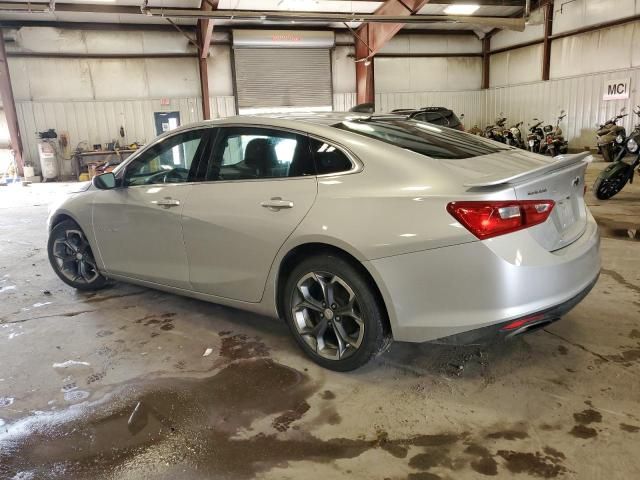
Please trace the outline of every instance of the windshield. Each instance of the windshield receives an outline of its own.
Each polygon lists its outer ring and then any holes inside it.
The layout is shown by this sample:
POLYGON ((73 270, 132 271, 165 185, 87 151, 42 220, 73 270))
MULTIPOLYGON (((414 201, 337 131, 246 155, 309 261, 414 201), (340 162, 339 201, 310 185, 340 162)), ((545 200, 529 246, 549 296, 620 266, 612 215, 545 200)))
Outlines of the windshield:
POLYGON ((490 154, 511 149, 509 147, 500 145, 480 137, 449 128, 443 128, 421 121, 398 119, 384 119, 377 120, 373 119, 362 119, 346 120, 332 126, 339 129, 348 131, 372 138, 427 156, 438 159, 463 159, 490 154))

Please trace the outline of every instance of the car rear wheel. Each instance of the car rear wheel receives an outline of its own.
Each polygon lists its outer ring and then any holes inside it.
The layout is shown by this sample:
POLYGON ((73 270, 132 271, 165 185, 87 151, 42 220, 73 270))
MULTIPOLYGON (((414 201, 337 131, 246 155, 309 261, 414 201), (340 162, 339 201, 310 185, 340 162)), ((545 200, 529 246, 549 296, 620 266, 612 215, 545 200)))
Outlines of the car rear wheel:
POLYGON ((363 274, 349 262, 337 256, 327 255, 308 258, 303 261, 291 272, 285 285, 284 302, 286 320, 297 342, 309 357, 323 367, 338 371, 349 371, 360 367, 382 352, 390 344, 391 338, 385 326, 386 314, 376 294, 363 274))
POLYGON ((107 286, 107 280, 100 272, 97 266, 87 238, 77 224, 70 220, 66 220, 56 225, 51 231, 48 242, 48 254, 50 262, 55 272, 62 281, 79 290, 97 290, 107 286))

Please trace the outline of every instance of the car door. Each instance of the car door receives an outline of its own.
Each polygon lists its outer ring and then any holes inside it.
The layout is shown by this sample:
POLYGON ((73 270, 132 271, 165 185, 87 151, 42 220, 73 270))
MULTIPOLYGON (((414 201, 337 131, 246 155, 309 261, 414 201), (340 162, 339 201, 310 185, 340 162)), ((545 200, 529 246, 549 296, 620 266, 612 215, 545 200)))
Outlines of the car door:
POLYGON ((209 162, 205 183, 194 185, 183 210, 183 231, 189 266, 189 279, 195 290, 216 296, 248 302, 257 302, 261 300, 268 273, 278 250, 308 212, 315 200, 317 189, 314 164, 309 149, 308 136, 276 129, 247 126, 230 126, 220 128, 209 162))
POLYGON ((193 129, 168 136, 142 153, 125 166, 124 172, 118 172, 119 185, 116 189, 97 191, 93 203, 93 226, 100 256, 108 273, 181 288, 189 288, 188 266, 181 225, 181 218, 184 202, 193 186, 198 165, 212 135, 210 129, 193 129))

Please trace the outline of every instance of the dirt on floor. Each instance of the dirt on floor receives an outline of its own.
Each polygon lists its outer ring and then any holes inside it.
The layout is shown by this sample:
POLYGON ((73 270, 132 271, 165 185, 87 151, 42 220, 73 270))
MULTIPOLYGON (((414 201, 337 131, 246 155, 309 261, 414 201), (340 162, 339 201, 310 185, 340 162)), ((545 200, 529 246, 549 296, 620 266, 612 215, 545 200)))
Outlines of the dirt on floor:
MULTIPOLYGON (((587 194, 591 208, 602 227, 603 272, 598 283, 586 299, 558 323, 524 337, 484 347, 456 347, 428 344, 393 343, 391 350, 358 372, 340 374, 321 369, 301 355, 283 322, 211 304, 124 284, 91 294, 77 293, 56 278, 46 260, 46 208, 69 186, 62 184, 38 184, 0 188, 0 478, 23 479, 324 479, 329 478, 413 480, 500 478, 640 479, 640 187, 633 185, 604 203, 587 194)), ((606 164, 595 163, 589 167, 588 185, 606 164)))

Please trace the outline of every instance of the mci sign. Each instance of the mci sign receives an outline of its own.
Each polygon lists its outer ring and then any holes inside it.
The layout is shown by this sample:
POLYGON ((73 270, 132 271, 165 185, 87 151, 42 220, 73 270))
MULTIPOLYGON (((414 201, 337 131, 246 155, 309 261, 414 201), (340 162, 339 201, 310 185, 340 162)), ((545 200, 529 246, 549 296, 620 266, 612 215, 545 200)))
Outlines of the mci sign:
POLYGON ((626 78, 624 79, 605 80, 605 86, 603 96, 603 100, 609 100, 628 99, 630 92, 630 78, 626 78))

